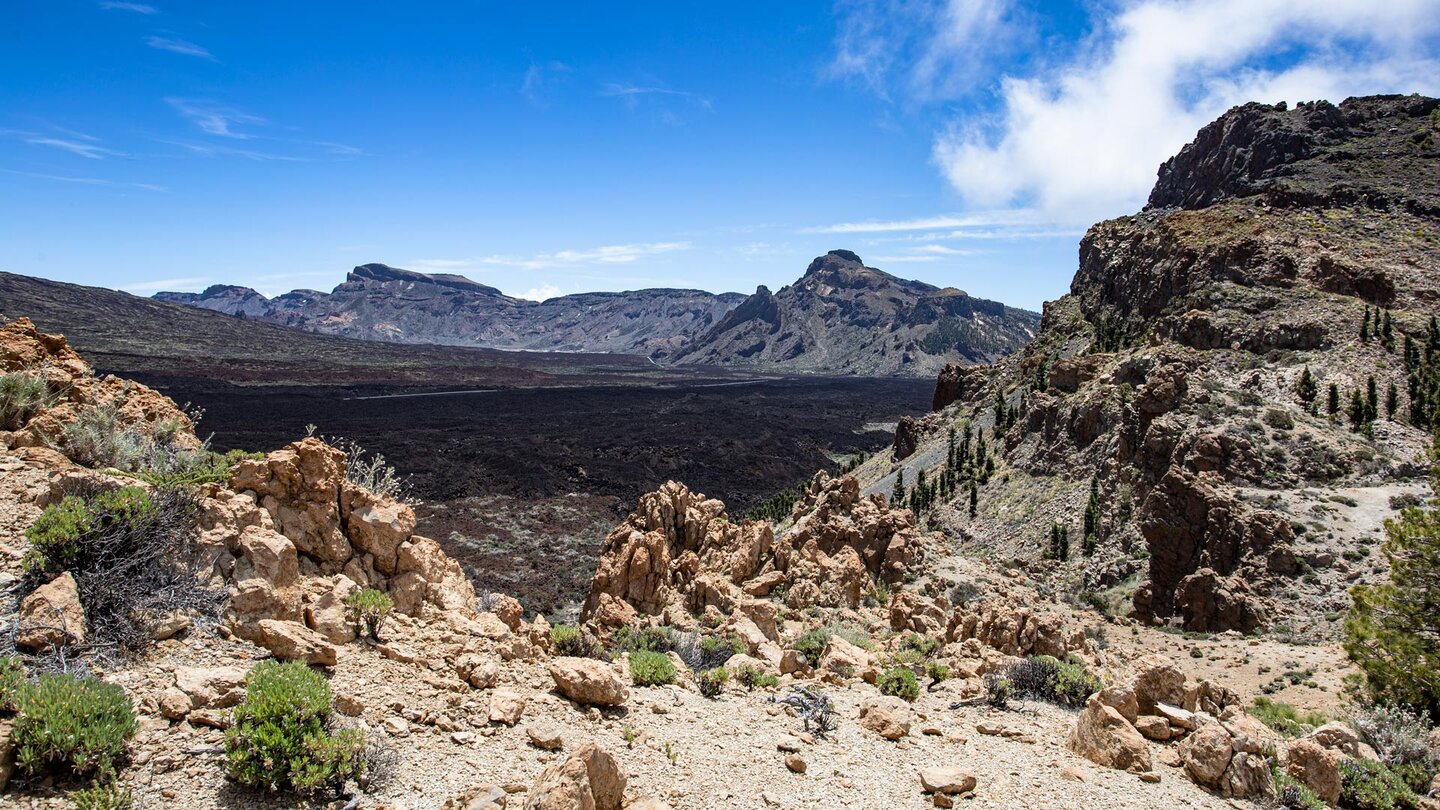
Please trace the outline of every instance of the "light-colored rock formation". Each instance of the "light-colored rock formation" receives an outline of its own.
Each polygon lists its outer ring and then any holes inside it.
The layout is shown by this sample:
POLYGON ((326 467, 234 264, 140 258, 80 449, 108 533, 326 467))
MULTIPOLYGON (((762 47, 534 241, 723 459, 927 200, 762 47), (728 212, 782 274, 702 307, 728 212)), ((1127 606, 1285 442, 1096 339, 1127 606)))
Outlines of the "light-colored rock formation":
POLYGON ((913 710, 903 699, 891 696, 872 696, 866 698, 861 704, 859 712, 859 722, 861 726, 889 740, 899 740, 909 734, 913 718, 913 710))
POLYGON ((1117 769, 1135 772, 1149 772, 1152 768, 1151 754, 1144 738, 1117 710, 1099 700, 1097 696, 1092 696, 1077 718, 1069 743, 1072 750, 1098 764, 1117 769))
POLYGON ((615 669, 601 661, 587 658, 561 657, 553 660, 548 667, 559 693, 577 703, 599 706, 616 706, 624 704, 629 696, 629 689, 615 669))
POLYGON ((524 806, 525 810, 620 810, 627 781, 626 776, 612 757, 593 743, 586 743, 570 757, 545 769, 530 789, 524 806))
POLYGON ((74 577, 67 572, 31 592, 21 601, 16 644, 22 648, 34 651, 45 650, 57 646, 83 643, 87 636, 87 625, 74 577))

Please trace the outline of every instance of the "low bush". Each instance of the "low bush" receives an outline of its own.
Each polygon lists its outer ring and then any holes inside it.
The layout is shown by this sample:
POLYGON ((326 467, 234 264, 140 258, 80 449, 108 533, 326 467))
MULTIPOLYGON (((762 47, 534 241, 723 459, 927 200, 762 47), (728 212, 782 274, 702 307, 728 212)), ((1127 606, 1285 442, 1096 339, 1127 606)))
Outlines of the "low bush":
POLYGON ((772 688, 778 685, 778 679, 775 675, 765 672, 751 665, 745 665, 738 668, 735 672, 736 681, 751 691, 757 688, 772 688))
POLYGON ((791 647, 801 653, 812 667, 817 665, 829 641, 830 633, 822 628, 808 632, 797 638, 791 647))
POLYGON ((127 785, 117 782, 97 783, 88 788, 73 791, 68 795, 77 810, 130 810, 138 805, 133 790, 127 785))
POLYGON ((934 661, 928 661, 925 667, 925 674, 930 680, 932 686, 948 680, 950 673, 949 667, 934 661))
POLYGON ((17 710, 17 702, 21 688, 26 684, 26 674, 22 660, 18 655, 0 656, 0 713, 10 713, 17 710))
POLYGON ((575 626, 560 624, 556 624, 551 627, 551 651, 555 656, 584 657, 584 640, 581 630, 575 626))
POLYGON ((1012 684, 1008 678, 992 671, 986 675, 984 680, 985 688, 984 702, 997 709, 1007 709, 1012 692, 1012 684))
POLYGON ((923 658, 928 658, 934 655, 942 645, 941 640, 913 633, 909 633, 901 639, 901 650, 916 652, 923 658))
POLYGON ((85 407, 65 427, 60 445, 67 456, 83 466, 100 469, 111 468, 128 473, 163 476, 183 474, 207 463, 210 455, 207 447, 186 447, 180 443, 181 423, 171 421, 142 425, 129 423, 113 402, 85 407))
POLYGON ((1303 713, 1289 704, 1261 696, 1256 698, 1248 713, 1281 735, 1292 738, 1305 735, 1315 728, 1328 722, 1328 718, 1323 713, 1315 712, 1303 713))
POLYGON ((368 588, 355 591, 347 596, 345 603, 350 613, 358 634, 362 634, 378 642, 380 629, 385 618, 394 607, 394 601, 389 595, 376 589, 368 588))
POLYGON ((1383 761, 1404 778, 1416 792, 1428 792, 1430 780, 1440 771, 1440 752, 1431 746, 1429 739, 1434 730, 1426 717, 1403 707, 1378 705, 1361 708, 1352 715, 1349 722, 1364 741, 1377 751, 1383 761))
POLYGON ((20 687, 15 703, 18 710, 13 729, 16 767, 23 772, 35 776, 52 767, 79 776, 96 775, 108 782, 124 758, 126 744, 139 729, 132 705, 121 687, 92 678, 83 678, 67 674, 48 673, 20 687))
POLYGON ((676 648, 676 632, 670 627, 646 627, 638 629, 623 627, 616 630, 612 637, 611 646, 612 651, 617 654, 639 651, 658 652, 668 652, 676 648))
POLYGON ((1051 656, 1035 656, 1011 665, 1004 676, 1009 681, 1010 695, 1027 697, 1068 707, 1082 707, 1090 695, 1100 690, 1104 685, 1079 662, 1075 660, 1063 662, 1051 656))
POLYGON ((1420 810, 1421 799, 1402 778, 1383 763, 1364 759, 1343 761, 1340 766, 1342 779, 1340 806, 1352 810, 1420 810))
POLYGON ((32 544, 22 563, 26 573, 23 590, 28 593, 66 570, 74 576, 88 626, 88 640, 95 643, 114 643, 134 652, 152 642, 155 622, 177 610, 198 619, 218 616, 225 595, 223 589, 208 587, 197 575, 195 514, 199 508, 193 491, 161 488, 149 493, 135 486, 110 491, 83 490, 47 507, 26 534, 32 544))
POLYGON ((911 703, 918 698, 920 691, 918 681, 913 671, 907 667, 896 667, 883 672, 878 681, 878 685, 882 694, 899 697, 911 703))
POLYGON ((674 682, 676 675, 674 664, 665 653, 641 650, 628 653, 628 660, 633 683, 638 686, 666 685, 674 682))
POLYGON ((705 697, 712 699, 719 697, 729 679, 729 673, 722 668, 717 668, 701 671, 697 677, 697 683, 700 693, 705 697))
POLYGON ((0 430, 18 430, 24 427, 35 414, 53 404, 54 400, 43 377, 31 371, 20 370, 0 374, 0 430))
POLYGON ((722 665, 734 656, 744 652, 744 645, 733 635, 723 634, 707 636, 700 639, 698 647, 701 657, 701 668, 705 669, 717 667, 722 665))
POLYGON ((233 725, 225 732, 226 773, 238 783, 273 791, 288 790, 307 795, 324 788, 340 789, 349 778, 357 778, 365 772, 365 734, 354 728, 332 733, 326 730, 331 713, 331 690, 324 677, 301 662, 280 663, 268 661, 259 664, 247 675, 245 699, 235 708, 233 725))

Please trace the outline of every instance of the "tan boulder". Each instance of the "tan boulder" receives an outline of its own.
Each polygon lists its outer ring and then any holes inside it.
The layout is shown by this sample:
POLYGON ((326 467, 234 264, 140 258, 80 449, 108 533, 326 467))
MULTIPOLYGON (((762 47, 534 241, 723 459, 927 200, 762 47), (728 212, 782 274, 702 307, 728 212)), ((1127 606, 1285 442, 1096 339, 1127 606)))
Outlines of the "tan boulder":
POLYGON ((346 457, 344 452, 310 436, 257 460, 248 459, 239 463, 232 474, 230 488, 237 492, 253 492, 259 504, 269 512, 276 529, 292 541, 301 553, 337 571, 352 557, 353 549, 343 532, 340 509, 345 473, 346 457))
POLYGON ((1190 734, 1181 744, 1179 752, 1186 774, 1200 786, 1219 789, 1222 777, 1229 766, 1234 752, 1231 735, 1218 722, 1208 722, 1190 734))
POLYGON ((1320 726, 1305 737, 1324 748, 1339 751, 1351 758, 1360 759, 1377 759, 1376 754, 1370 747, 1361 741, 1357 732, 1347 724, 1335 721, 1320 726))
POLYGON ((1134 690, 1128 686, 1110 685, 1103 688, 1096 696, 1100 702, 1115 709, 1122 717, 1133 724, 1137 722, 1139 714, 1139 705, 1134 690))
POLYGON ((416 516, 411 508, 387 496, 381 495, 348 484, 344 487, 347 510, 344 523, 351 543, 356 551, 372 555, 375 569, 386 576, 395 574, 399 548, 412 534, 416 526, 416 516))
POLYGON ((87 636, 87 626, 75 579, 68 571, 37 588, 20 602, 16 644, 24 649, 38 651, 60 646, 84 643, 87 636))
POLYGON ((412 535, 399 549, 397 556, 396 577, 392 580, 390 588, 397 610, 408 615, 419 615, 422 605, 429 603, 441 612, 456 612, 468 616, 473 616, 476 597, 474 589, 457 561, 447 555, 435 540, 418 535, 412 535))
POLYGON ((517 724, 523 715, 526 705, 526 700, 524 696, 514 691, 503 689, 498 689, 491 693, 489 709, 489 722, 493 724, 501 724, 512 727, 517 724))
POLYGON ((977 776, 957 766, 935 766, 920 770, 919 776, 924 792, 951 795, 965 794, 975 790, 977 783, 977 776))
POLYGON ((869 696, 862 701, 859 711, 859 722, 861 726, 888 740, 898 740, 908 735, 912 725, 913 712, 909 704, 895 696, 869 696))
POLYGON ((476 653, 465 653, 457 658, 455 663, 456 675, 476 689, 492 688, 499 681, 499 667, 493 659, 476 653))
POLYGON ((1223 796, 1241 799, 1268 799, 1274 796, 1275 790, 1273 778, 1268 760, 1264 756, 1241 751, 1235 753, 1221 780, 1220 791, 1223 796))
POLYGON ((1101 702, 1097 696, 1092 696, 1078 716, 1069 741, 1070 749, 1091 761, 1107 767, 1134 772, 1148 772, 1153 768, 1149 749, 1143 737, 1117 710, 1101 702))
POLYGON ((509 794, 500 786, 486 783, 474 786, 447 800, 441 810, 505 810, 509 794))
POLYGON ((523 617, 523 607, 519 601, 513 597, 505 594, 489 594, 488 599, 488 611, 492 613, 513 632, 518 632, 521 628, 523 617))
POLYGON ((304 607, 305 623, 332 644, 347 644, 356 638, 355 622, 344 600, 359 589, 356 583, 343 574, 337 574, 325 589, 304 607))
POLYGON ((553 660, 548 668, 560 694, 577 703, 601 706, 616 706, 624 704, 629 696, 629 689, 618 673, 606 663, 590 658, 562 657, 553 660))
POLYGON ((1173 737, 1170 722, 1163 717, 1152 715, 1138 716, 1134 724, 1137 731, 1145 738, 1157 741, 1167 741, 1173 737))
POLYGON ((338 658, 338 648, 301 623, 266 619, 256 623, 256 637, 251 639, 282 660, 302 660, 310 664, 324 666, 334 666, 338 658))
POLYGON ((848 677, 856 676, 872 665, 872 656, 866 651, 832 632, 818 662, 819 669, 848 677))
POLYGON ((156 699, 157 707, 162 717, 172 720, 182 720, 189 714, 193 707, 189 696, 177 687, 172 686, 164 689, 156 699))
POLYGON ((1342 778, 1340 767, 1343 757, 1340 753, 1325 748, 1312 740, 1302 739, 1289 743, 1285 771, 1292 778, 1314 791, 1318 797, 1328 805, 1338 804, 1342 786, 1342 778))
POLYGON ((186 695, 195 709, 218 708, 229 708, 241 702, 245 694, 245 671, 237 667, 215 667, 209 668, 187 667, 176 667, 174 671, 175 686, 186 695))
POLYGON ((557 751, 563 748, 564 743, 562 729, 552 724, 536 724, 532 723, 527 726, 527 735, 531 744, 542 750, 551 751, 557 751))
POLYGON ((1148 655, 1141 658, 1136 665, 1136 672, 1132 681, 1132 688, 1136 696, 1140 714, 1155 714, 1157 703, 1164 703, 1176 706, 1183 704, 1186 694, 1184 673, 1168 658, 1158 655, 1148 655))
POLYGON ((524 806, 525 810, 621 810, 627 778, 610 755, 591 742, 584 745, 567 759, 546 768, 531 788, 524 806))

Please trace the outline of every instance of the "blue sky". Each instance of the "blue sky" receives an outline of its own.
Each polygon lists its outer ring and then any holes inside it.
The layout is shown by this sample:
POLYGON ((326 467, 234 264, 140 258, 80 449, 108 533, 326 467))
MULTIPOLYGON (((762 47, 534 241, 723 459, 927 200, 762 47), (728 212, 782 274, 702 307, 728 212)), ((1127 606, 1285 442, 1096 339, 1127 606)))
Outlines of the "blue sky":
POLYGON ((1139 208, 1160 163, 1224 108, 1247 99, 1295 101, 1373 92, 1440 92, 1440 0, 1392 0, 1383 15, 1359 0, 1135 0, 1131 2, 1029 3, 1013 0, 860 0, 772 3, 329 3, 10 0, 0 32, 0 269, 142 293, 236 282, 273 294, 297 287, 330 289, 353 265, 374 260, 419 270, 459 272, 517 295, 541 296, 597 289, 678 286, 746 292, 793 281, 814 255, 842 246, 890 272, 1033 308, 1067 290, 1085 225, 1139 208))

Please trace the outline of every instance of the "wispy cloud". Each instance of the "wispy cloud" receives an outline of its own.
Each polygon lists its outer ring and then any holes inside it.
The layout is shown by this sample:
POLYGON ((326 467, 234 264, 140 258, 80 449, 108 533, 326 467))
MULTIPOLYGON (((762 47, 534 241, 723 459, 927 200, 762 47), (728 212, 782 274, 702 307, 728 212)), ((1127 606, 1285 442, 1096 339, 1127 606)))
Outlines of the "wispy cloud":
POLYGON ((838 19, 835 54, 827 72, 833 77, 859 81, 878 96, 889 100, 898 90, 906 101, 934 101, 962 96, 987 87, 982 73, 993 59, 1009 50, 1022 30, 1014 21, 1014 0, 841 0, 837 4, 838 19))
POLYGON ((713 105, 708 97, 688 91, 672 89, 659 84, 611 83, 603 84, 599 93, 603 97, 616 98, 628 109, 634 111, 645 111, 653 115, 654 120, 669 126, 683 126, 690 114, 697 111, 707 113, 713 111, 713 105))
POLYGON ((548 108, 550 92, 562 82, 571 70, 567 65, 557 60, 543 63, 532 63, 525 72, 520 88, 521 95, 533 106, 540 109, 548 108))
POLYGON ((119 181, 91 177, 69 176, 55 175, 10 169, 0 169, 8 174, 52 181, 84 185, 119 188, 134 188, 148 191, 161 192, 168 191, 165 187, 153 184, 119 181))
POLYGON ((409 263, 414 269, 433 272, 455 272, 493 267, 504 267, 533 270, 591 265, 608 265, 633 263, 641 259, 691 249, 691 242, 653 242, 603 246, 581 250, 567 250, 523 256, 505 255, 493 255, 467 259, 419 259, 409 263))
POLYGON ((168 97, 164 100, 181 115, 208 134, 238 139, 250 139, 253 135, 237 130, 237 127, 247 125, 263 125, 268 122, 264 118, 207 100, 168 97))
POLYGON ((145 281, 126 284, 121 287, 122 290, 133 293, 150 293, 162 291, 192 291, 208 284, 210 280, 208 277, 183 277, 145 281))
POLYGON ((35 137, 24 140, 27 144, 51 147, 72 153, 88 159, 100 160, 106 157, 122 157, 123 153, 100 146, 94 143, 88 143, 71 140, 47 137, 35 137))
POLYGON ((236 157, 259 162, 306 162, 311 159, 300 156, 281 154, 253 149, 178 141, 159 141, 163 143, 181 148, 192 154, 209 157, 223 156, 230 157, 236 157))
POLYGON ((142 3, 126 2, 121 2, 118 0, 103 0, 98 4, 101 9, 112 10, 120 10, 149 15, 154 15, 160 10, 154 6, 142 3))
POLYGON ((176 38, 153 35, 146 38, 145 42, 149 47, 184 55, 202 58, 214 61, 215 57, 204 47, 188 41, 176 38))

